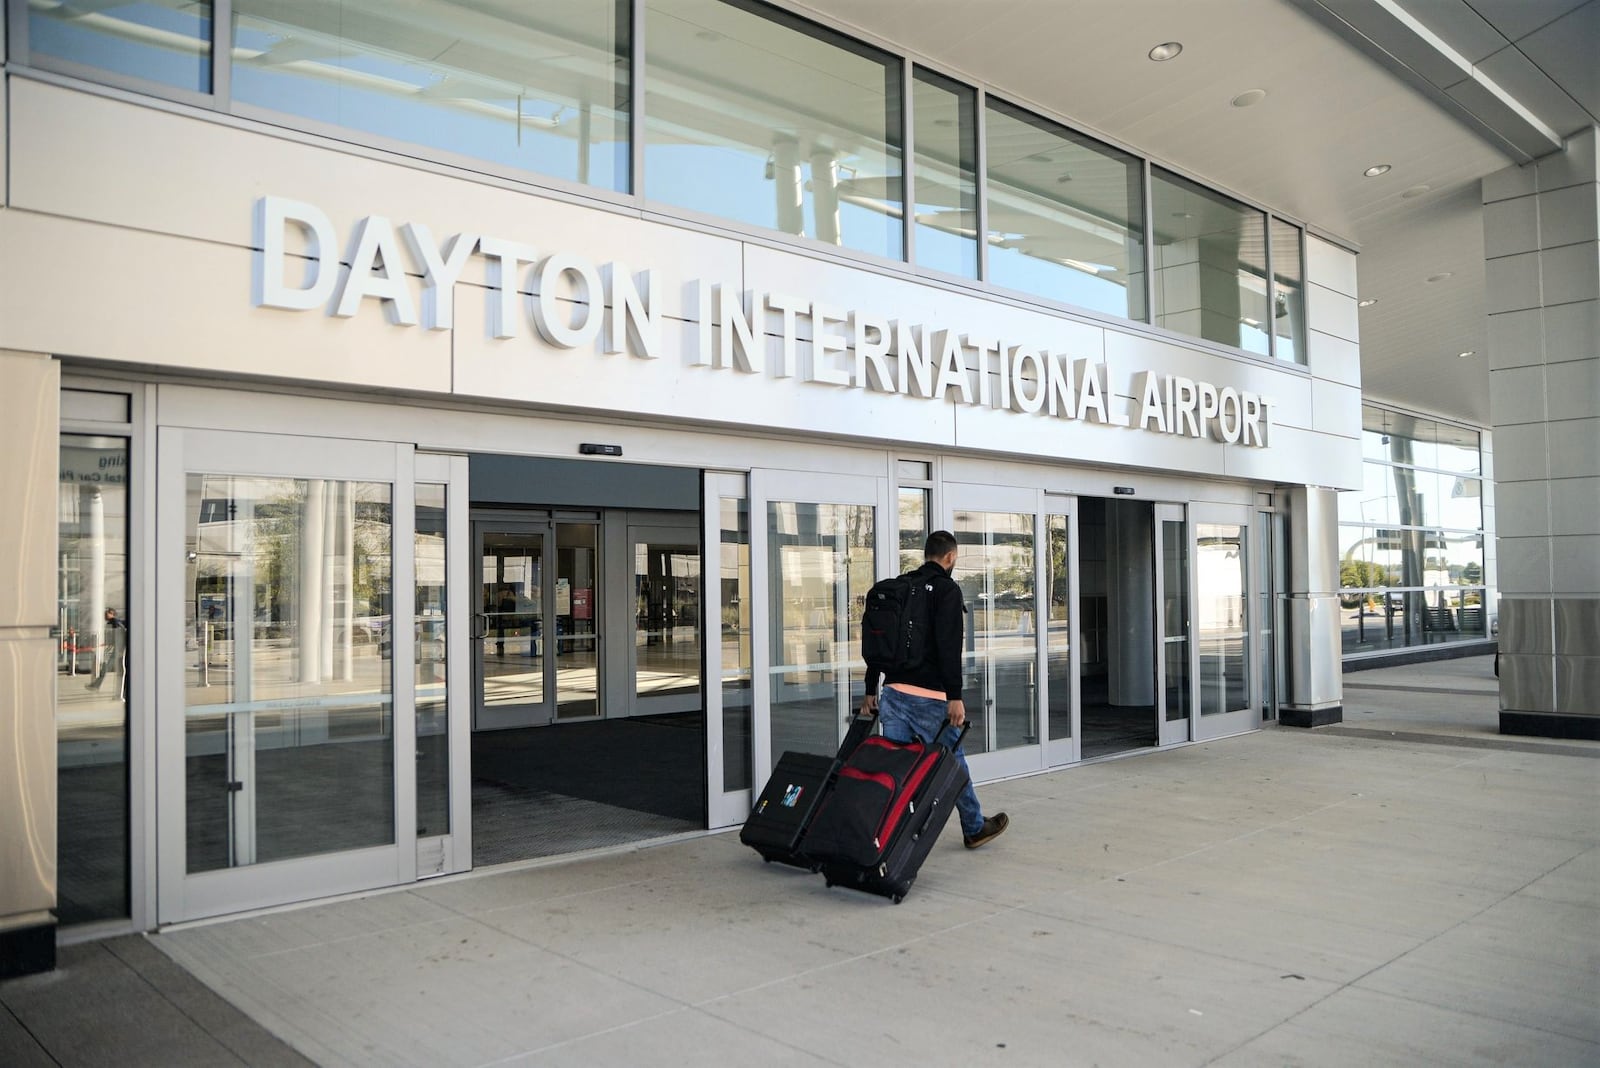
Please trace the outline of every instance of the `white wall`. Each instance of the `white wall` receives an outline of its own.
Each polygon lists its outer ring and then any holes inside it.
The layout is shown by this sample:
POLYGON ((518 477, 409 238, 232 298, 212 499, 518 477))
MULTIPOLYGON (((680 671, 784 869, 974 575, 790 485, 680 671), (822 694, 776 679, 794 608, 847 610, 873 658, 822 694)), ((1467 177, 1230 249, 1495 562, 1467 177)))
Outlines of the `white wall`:
MULTIPOLYGON (((514 402, 545 408, 844 437, 1224 477, 1341 487, 1359 484, 1359 366, 1354 325, 1354 256, 1325 242, 1310 240, 1308 300, 1311 373, 1221 352, 1214 347, 987 297, 973 290, 921 283, 889 265, 877 270, 750 239, 642 219, 631 209, 575 203, 382 160, 253 124, 148 107, 23 79, 11 80, 11 209, 0 217, 0 345, 156 368, 514 402), (1266 449, 1184 437, 691 365, 699 311, 691 283, 697 279, 811 300, 1106 362, 1113 391, 1126 395, 1137 370, 1177 375, 1270 396, 1275 419, 1266 449), (455 327, 446 331, 391 325, 371 299, 351 318, 252 306, 252 215, 258 198, 270 194, 313 203, 334 221, 345 256, 357 221, 368 214, 428 225, 438 238, 465 231, 524 241, 540 258, 560 250, 656 273, 669 323, 660 360, 553 348, 519 315, 516 338, 490 337, 488 260, 474 255, 454 292, 455 327)), ((810 358, 809 325, 801 319, 801 361, 810 358)), ((420 292, 420 270, 406 258, 413 293, 420 292)))

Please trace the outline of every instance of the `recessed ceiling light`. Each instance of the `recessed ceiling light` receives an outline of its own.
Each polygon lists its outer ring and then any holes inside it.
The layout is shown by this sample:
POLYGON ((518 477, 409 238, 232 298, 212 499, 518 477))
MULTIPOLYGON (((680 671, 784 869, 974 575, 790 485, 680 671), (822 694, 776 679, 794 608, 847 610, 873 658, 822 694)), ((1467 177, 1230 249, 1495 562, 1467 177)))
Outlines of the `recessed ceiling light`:
POLYGON ((956 120, 947 118, 941 118, 933 120, 933 125, 937 127, 946 128, 954 127, 956 124, 956 120))
POLYGON ((1263 100, 1267 94, 1265 90, 1257 88, 1244 91, 1232 99, 1231 105, 1236 108, 1245 108, 1253 106, 1263 100))
POLYGON ((1366 298, 1358 301, 1358 307, 1369 307, 1374 305, 1378 302, 1377 298, 1366 298))
POLYGON ((1401 194, 1402 198, 1414 198, 1432 190, 1431 185, 1425 184, 1421 184, 1410 187, 1401 194))
POLYGON ((1190 219, 1193 217, 1191 213, 1185 212, 1173 212, 1171 217, 1181 219, 1190 219))
POLYGON ((1431 283, 1439 282, 1447 279, 1453 276, 1453 272, 1446 271, 1426 277, 1426 282, 1431 283))
POLYGON ((1183 44, 1174 41, 1160 44, 1154 47, 1149 51, 1148 56, 1152 61, 1163 62, 1170 60, 1178 56, 1183 51, 1183 44))
POLYGON ((716 31, 708 29, 704 29, 696 32, 695 36, 701 40, 710 41, 718 41, 722 39, 722 35, 716 31))
POLYGON ((1073 182, 1073 177, 1071 173, 1067 173, 1063 172, 1056 180, 1058 184, 1063 184, 1073 182))
POLYGON ((1387 173, 1392 169, 1392 165, 1388 164, 1379 164, 1369 167, 1364 171, 1364 175, 1368 177, 1376 177, 1387 173))
POLYGON ((1458 358, 1466 358, 1474 356, 1475 352, 1473 350, 1469 350, 1458 353, 1458 358))

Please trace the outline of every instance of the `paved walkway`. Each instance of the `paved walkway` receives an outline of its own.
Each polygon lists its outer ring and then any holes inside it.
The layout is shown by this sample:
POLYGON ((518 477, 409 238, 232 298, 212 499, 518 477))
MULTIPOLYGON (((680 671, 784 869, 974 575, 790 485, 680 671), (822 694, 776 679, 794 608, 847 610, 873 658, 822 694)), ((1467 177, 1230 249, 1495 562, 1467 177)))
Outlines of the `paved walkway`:
MULTIPOLYGON (((1424 703, 1481 715, 1494 698, 1442 692, 1482 688, 1470 660, 1400 669, 1393 686, 1348 691, 1345 728, 1281 729, 983 787, 985 806, 1011 812, 1012 832, 982 851, 968 852, 948 833, 903 906, 822 886, 820 878, 761 864, 727 834, 566 863, 427 883, 419 887, 67 951, 62 973, 0 984, 0 1063, 215 1063, 292 1064, 295 1052, 323 1065, 646 1064, 1377 1065, 1600 1064, 1600 747, 1475 735, 1458 720, 1415 718, 1424 703), (122 956, 139 979, 198 981, 227 1000, 161 995, 215 1046, 206 1051, 144 1036, 108 986, 85 993, 82 952, 122 956), (133 960, 128 945, 164 951, 133 960)), ((1383 681, 1368 671, 1346 681, 1383 681)))

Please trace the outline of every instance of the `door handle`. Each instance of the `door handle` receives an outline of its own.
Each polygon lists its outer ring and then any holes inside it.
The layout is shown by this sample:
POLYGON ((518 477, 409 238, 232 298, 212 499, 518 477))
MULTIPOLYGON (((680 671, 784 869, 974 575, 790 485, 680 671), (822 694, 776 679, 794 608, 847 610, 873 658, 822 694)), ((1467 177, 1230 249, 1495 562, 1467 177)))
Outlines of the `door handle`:
POLYGON ((481 640, 486 637, 488 628, 488 617, 486 613, 473 613, 470 636, 472 640, 481 640))

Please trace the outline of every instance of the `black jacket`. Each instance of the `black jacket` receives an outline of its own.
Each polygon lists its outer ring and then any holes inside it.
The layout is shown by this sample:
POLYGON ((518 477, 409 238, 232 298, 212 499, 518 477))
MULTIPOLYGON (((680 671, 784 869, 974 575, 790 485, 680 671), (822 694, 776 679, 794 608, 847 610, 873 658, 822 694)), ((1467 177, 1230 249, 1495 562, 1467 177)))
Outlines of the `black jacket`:
POLYGON ((933 586, 933 638, 924 661, 913 668, 888 672, 880 665, 867 664, 866 693, 872 695, 878 692, 880 675, 884 675, 883 684, 904 683, 945 693, 947 701, 962 699, 962 663, 965 611, 962 591, 944 568, 930 560, 910 574, 932 578, 933 586))

